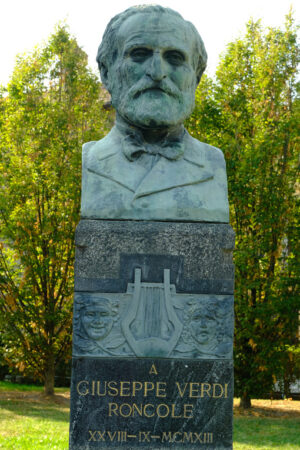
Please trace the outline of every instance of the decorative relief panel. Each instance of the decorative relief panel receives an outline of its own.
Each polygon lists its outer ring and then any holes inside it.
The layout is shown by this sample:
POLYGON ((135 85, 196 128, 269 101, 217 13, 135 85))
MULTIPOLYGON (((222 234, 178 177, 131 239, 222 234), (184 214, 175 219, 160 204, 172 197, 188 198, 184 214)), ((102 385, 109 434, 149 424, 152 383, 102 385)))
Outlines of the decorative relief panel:
POLYGON ((135 283, 128 283, 127 293, 75 293, 74 312, 74 323, 73 356, 120 357, 128 357, 132 356, 147 357, 191 358, 202 359, 227 359, 232 357, 233 325, 233 295, 176 294, 175 285, 170 284, 170 269, 164 269, 164 283, 144 283, 141 279, 141 269, 135 269, 135 283))

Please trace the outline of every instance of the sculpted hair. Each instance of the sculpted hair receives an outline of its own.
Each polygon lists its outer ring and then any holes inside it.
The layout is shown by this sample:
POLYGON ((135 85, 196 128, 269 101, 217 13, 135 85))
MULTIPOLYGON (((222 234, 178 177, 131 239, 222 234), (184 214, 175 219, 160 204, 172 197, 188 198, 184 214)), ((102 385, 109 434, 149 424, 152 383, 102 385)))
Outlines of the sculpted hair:
POLYGON ((194 39, 195 45, 193 57, 193 62, 196 73, 198 84, 206 67, 207 61, 207 54, 202 39, 197 30, 191 22, 185 21, 181 15, 175 11, 169 8, 165 8, 159 5, 141 5, 129 8, 123 12, 113 17, 108 24, 104 33, 101 44, 98 49, 96 60, 97 61, 102 80, 106 79, 106 74, 109 68, 116 60, 118 56, 117 33, 122 23, 132 16, 139 13, 151 13, 170 14, 182 20, 190 31, 194 39))
POLYGON ((82 333, 81 319, 82 319, 84 312, 88 307, 99 306, 104 306, 108 308, 111 314, 114 319, 114 321, 117 320, 118 311, 117 306, 108 299, 104 297, 98 297, 91 295, 78 295, 77 293, 76 300, 76 306, 74 316, 74 320, 75 328, 76 332, 82 333))

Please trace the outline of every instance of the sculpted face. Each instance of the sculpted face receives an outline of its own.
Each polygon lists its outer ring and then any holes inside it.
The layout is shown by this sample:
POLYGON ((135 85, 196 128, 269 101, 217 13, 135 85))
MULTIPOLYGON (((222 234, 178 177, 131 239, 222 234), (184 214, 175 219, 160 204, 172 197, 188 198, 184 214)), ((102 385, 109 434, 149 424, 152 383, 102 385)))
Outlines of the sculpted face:
POLYGON ((138 13, 125 20, 118 31, 117 35, 118 55, 115 62, 109 69, 109 85, 112 98, 112 103, 121 116, 131 123, 142 128, 159 128, 173 126, 183 122, 191 113, 194 106, 195 91, 197 84, 195 71, 192 62, 194 43, 194 37, 182 19, 166 14, 152 13, 154 14, 138 13))
POLYGON ((202 308, 195 310, 192 316, 190 325, 191 333, 196 341, 200 344, 204 345, 209 343, 215 339, 217 331, 218 323, 214 315, 208 311, 202 308))
POLYGON ((96 340, 101 340, 107 336, 110 332, 112 328, 113 324, 113 319, 109 305, 105 303, 102 304, 87 306, 84 311, 82 319, 82 323, 83 327, 87 334, 89 338, 96 340))

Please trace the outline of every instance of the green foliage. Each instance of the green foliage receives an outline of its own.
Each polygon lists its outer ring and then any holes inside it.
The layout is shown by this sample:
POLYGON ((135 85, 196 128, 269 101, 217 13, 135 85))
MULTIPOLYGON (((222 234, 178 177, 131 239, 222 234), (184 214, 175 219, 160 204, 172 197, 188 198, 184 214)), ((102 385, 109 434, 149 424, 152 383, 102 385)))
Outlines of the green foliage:
POLYGON ((286 19, 285 30, 271 29, 264 31, 259 23, 248 22, 246 36, 229 44, 217 70, 215 82, 206 78, 198 90, 196 109, 188 124, 193 135, 223 149, 227 163, 231 221, 236 233, 235 267, 236 271, 235 310, 236 324, 235 347, 235 394, 245 398, 270 392, 276 379, 285 379, 289 383, 297 375, 295 362, 296 354, 288 349, 288 345, 296 345, 299 303, 299 263, 296 258, 299 247, 297 200, 299 196, 296 183, 297 178, 297 154, 299 111, 296 76, 299 59, 299 50, 296 43, 296 31, 290 14, 286 19))
POLYGON ((87 66, 87 57, 65 26, 59 26, 44 47, 36 49, 30 54, 18 57, 16 66, 7 88, 2 90, 0 101, 0 123, 1 131, 0 152, 0 183, 2 190, 0 201, 0 296, 1 324, 6 360, 21 371, 44 380, 47 385, 53 385, 54 369, 59 361, 69 358, 71 338, 71 311, 73 286, 74 238, 75 226, 79 219, 81 164, 81 147, 83 142, 100 138, 108 131, 107 115, 104 111, 101 86, 96 77, 87 66))

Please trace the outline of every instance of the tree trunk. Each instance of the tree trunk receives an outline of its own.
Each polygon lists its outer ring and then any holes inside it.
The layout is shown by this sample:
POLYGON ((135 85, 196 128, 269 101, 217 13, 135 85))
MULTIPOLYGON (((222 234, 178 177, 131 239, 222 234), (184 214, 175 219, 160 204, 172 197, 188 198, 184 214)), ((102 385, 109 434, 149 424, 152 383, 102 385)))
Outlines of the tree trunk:
POLYGON ((251 399, 247 393, 243 393, 243 394, 240 399, 240 402, 239 407, 244 409, 248 409, 251 408, 251 399))
POLYGON ((50 354, 46 363, 46 365, 44 375, 44 393, 48 396, 53 396, 54 394, 54 378, 55 372, 54 355, 50 354))
POLYGON ((290 383, 288 379, 288 377, 284 377, 284 395, 287 399, 289 397, 290 393, 290 383))

